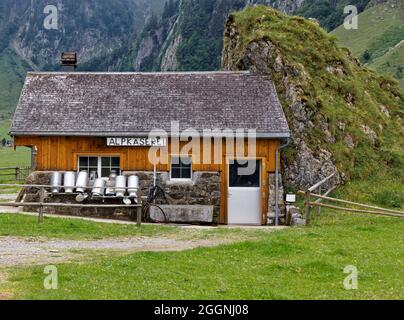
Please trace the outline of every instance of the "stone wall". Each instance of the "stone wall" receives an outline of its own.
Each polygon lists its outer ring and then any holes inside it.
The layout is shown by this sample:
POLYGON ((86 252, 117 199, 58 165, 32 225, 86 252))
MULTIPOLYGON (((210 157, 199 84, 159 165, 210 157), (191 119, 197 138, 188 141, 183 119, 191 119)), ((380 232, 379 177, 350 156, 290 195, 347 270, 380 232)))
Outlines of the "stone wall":
MULTIPOLYGON (((275 223, 275 207, 276 202, 275 189, 275 173, 270 173, 268 178, 269 194, 268 207, 267 220, 267 224, 271 225, 275 223)), ((282 180, 282 175, 279 173, 278 188, 279 186, 278 193, 279 218, 279 224, 284 225, 286 222, 286 211, 284 197, 284 190, 282 180)))
MULTIPOLYGON (((182 205, 212 205, 214 208, 214 213, 213 220, 215 224, 219 224, 220 204, 221 193, 220 190, 220 172, 193 172, 192 180, 188 181, 174 181, 169 179, 169 172, 158 172, 157 175, 156 184, 163 188, 164 191, 169 204, 182 205)), ((149 188, 153 185, 153 172, 140 172, 134 171, 132 172, 125 172, 126 175, 135 174, 139 177, 141 194, 147 196, 149 188)), ((160 199, 157 203, 164 204, 164 200, 160 199)))
MULTIPOLYGON (((188 181, 170 181, 168 172, 158 172, 156 182, 165 191, 168 204, 183 205, 210 205, 214 207, 213 223, 218 225, 220 210, 220 172, 194 172, 192 180, 188 181)), ((135 212, 131 212, 127 209, 99 208, 67 208, 58 207, 54 208, 45 208, 44 213, 80 216, 86 216, 128 220, 135 216, 135 212)), ((153 186, 153 172, 135 171, 128 172, 122 174, 129 175, 135 174, 139 177, 140 191, 141 196, 147 196, 150 188, 153 186)), ((27 179, 27 184, 49 185, 52 172, 33 172, 27 179)), ((77 203, 75 199, 76 195, 62 194, 56 195, 49 195, 44 202, 69 203, 77 203)), ((39 189, 33 188, 26 188, 24 198, 24 202, 39 202, 39 189)), ((90 199, 83 203, 122 204, 122 200, 118 199, 90 199)), ((37 208, 26 207, 24 211, 37 211, 37 208)), ((165 204, 163 199, 158 199, 157 204, 165 204)))

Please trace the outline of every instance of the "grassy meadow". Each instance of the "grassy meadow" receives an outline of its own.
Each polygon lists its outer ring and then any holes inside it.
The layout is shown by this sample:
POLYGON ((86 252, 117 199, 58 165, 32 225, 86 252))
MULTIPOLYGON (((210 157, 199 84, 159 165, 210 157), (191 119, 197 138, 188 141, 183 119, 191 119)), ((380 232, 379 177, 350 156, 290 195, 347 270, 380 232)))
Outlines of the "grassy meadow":
MULTIPOLYGON (((0 285, 0 291, 12 293, 14 299, 404 299, 404 220, 396 218, 379 217, 323 211, 322 216, 314 218, 312 226, 305 228, 292 228, 271 232, 253 231, 253 238, 211 248, 201 248, 179 252, 142 252, 129 254, 87 253, 93 260, 80 263, 58 263, 59 286, 57 290, 43 290, 44 266, 31 266, 6 269, 7 281, 0 285), (349 264, 359 269, 358 290, 346 290, 343 285, 346 275, 343 271, 349 264)), ((35 217, 20 217, 16 220, 0 216, 3 232, 6 227, 11 235, 52 236, 51 230, 72 229, 63 235, 68 238, 76 238, 78 233, 96 235, 101 237, 126 235, 128 229, 136 227, 118 225, 102 227, 87 226, 80 231, 70 225, 78 223, 66 220, 52 221, 59 218, 46 219, 45 223, 50 229, 42 228, 34 223, 35 217), (111 228, 110 232, 104 234, 103 228, 111 228), (20 227, 27 222, 30 228, 20 227)), ((167 229, 157 226, 152 229, 143 225, 140 229, 132 230, 134 235, 152 236, 157 234, 173 236, 184 231, 177 228, 167 229)), ((203 235, 207 238, 223 231, 241 236, 243 231, 236 229, 218 228, 203 235)))
POLYGON ((388 75, 396 79, 400 84, 401 88, 404 88, 404 76, 403 45, 396 48, 397 44, 404 40, 404 6, 402 1, 387 1, 371 7, 358 15, 358 30, 348 30, 342 25, 330 33, 337 37, 340 45, 349 49, 358 58, 364 63, 371 68, 382 74, 388 75))

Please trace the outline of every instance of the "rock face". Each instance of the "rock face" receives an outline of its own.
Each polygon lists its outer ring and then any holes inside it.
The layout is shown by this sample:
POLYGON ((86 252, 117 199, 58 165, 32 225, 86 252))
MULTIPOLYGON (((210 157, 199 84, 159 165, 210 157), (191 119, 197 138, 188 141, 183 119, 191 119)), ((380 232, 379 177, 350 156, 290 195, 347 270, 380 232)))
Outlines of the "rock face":
MULTIPOLYGON (((164 5, 164 0, 154 0, 152 5, 149 1, 137 0, 115 0, 112 5, 109 0, 89 0, 85 1, 63 0, 48 1, 42 0, 2 0, 6 16, 2 17, 0 12, 0 36, 6 31, 7 43, 2 40, 4 45, 9 46, 28 63, 35 70, 52 70, 59 64, 60 52, 65 51, 76 51, 79 56, 79 62, 84 64, 98 58, 111 55, 128 45, 139 32, 143 26, 145 21, 151 13, 152 6, 157 7, 164 5), (46 17, 50 15, 49 11, 44 10, 49 4, 57 8, 57 28, 53 29, 45 28, 44 24, 46 17), (1 24, 5 25, 4 30, 1 24)), ((123 56, 115 55, 115 61, 118 57, 122 61, 123 56)), ((99 68, 109 68, 105 64, 99 68)), ((118 66, 120 62, 114 61, 118 66)), ((90 63, 86 67, 92 67, 90 63)))
POLYGON ((336 178, 329 184, 338 184, 353 176, 358 176, 359 171, 368 173, 370 156, 375 168, 384 163, 386 149, 396 160, 401 158, 387 142, 382 148, 383 141, 390 141, 390 137, 403 130, 400 108, 404 105, 402 96, 397 85, 367 69, 346 50, 338 47, 335 40, 320 28, 317 23, 298 17, 289 17, 269 8, 258 6, 230 15, 225 27, 224 48, 222 54, 222 69, 230 71, 247 70, 253 73, 268 75, 274 82, 291 130, 291 144, 282 153, 282 166, 283 182, 290 188, 306 188, 334 173, 336 178), (394 108, 395 116, 391 116, 394 108))
MULTIPOLYGON (((332 154, 328 151, 322 148, 316 155, 305 140, 305 137, 313 127, 313 111, 307 108, 304 101, 304 93, 296 79, 300 78, 304 79, 307 78, 303 66, 299 66, 291 65, 285 62, 281 54, 274 43, 267 40, 261 40, 253 41, 247 45, 241 59, 235 60, 233 55, 239 48, 240 43, 238 31, 231 19, 227 22, 225 34, 226 40, 226 45, 223 51, 222 62, 222 68, 225 70, 249 70, 254 73, 261 74, 266 74, 274 78, 279 79, 277 85, 282 87, 285 94, 285 101, 287 105, 289 117, 288 118, 291 131, 291 136, 296 153, 294 159, 284 159, 283 164, 283 174, 284 178, 288 184, 297 187, 308 187, 328 176, 338 171, 332 159, 332 154)), ((336 140, 329 133, 327 122, 324 121, 319 124, 324 128, 324 132, 331 143, 336 140)))
POLYGON ((198 0, 192 1, 182 0, 177 2, 177 8, 168 15, 164 15, 157 25, 142 34, 138 41, 140 45, 135 48, 136 56, 134 67, 135 71, 152 70, 172 71, 181 70, 217 70, 220 66, 220 55, 222 48, 222 40, 224 24, 229 13, 243 8, 249 5, 263 4, 271 6, 287 13, 292 13, 302 6, 303 0, 198 0))

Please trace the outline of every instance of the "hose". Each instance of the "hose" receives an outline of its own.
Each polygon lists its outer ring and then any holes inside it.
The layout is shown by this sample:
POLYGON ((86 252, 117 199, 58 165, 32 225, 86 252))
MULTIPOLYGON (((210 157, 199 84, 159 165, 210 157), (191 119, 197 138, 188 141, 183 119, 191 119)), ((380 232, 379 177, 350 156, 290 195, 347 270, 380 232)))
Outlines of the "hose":
POLYGON ((144 220, 146 221, 160 223, 168 223, 167 217, 163 209, 159 206, 155 204, 155 203, 158 198, 158 197, 162 197, 165 203, 168 203, 164 190, 159 186, 155 186, 151 188, 150 188, 148 196, 146 202, 142 207, 142 211, 144 220), (150 208, 153 207, 157 207, 162 214, 165 220, 161 221, 155 220, 150 217, 150 208))

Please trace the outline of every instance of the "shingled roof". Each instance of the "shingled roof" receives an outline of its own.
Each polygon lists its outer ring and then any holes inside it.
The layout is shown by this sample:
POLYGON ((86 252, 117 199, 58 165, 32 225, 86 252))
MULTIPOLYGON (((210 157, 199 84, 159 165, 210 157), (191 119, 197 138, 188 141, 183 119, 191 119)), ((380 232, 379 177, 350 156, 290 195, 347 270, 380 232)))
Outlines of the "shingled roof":
POLYGON ((246 72, 205 72, 171 73, 38 73, 28 73, 14 117, 11 129, 11 135, 31 135, 98 136, 140 136, 149 133, 151 129, 160 129, 170 132, 171 121, 178 121, 181 130, 192 128, 200 132, 204 129, 256 129, 257 137, 289 137, 289 129, 272 81, 266 76, 253 75, 246 72))

